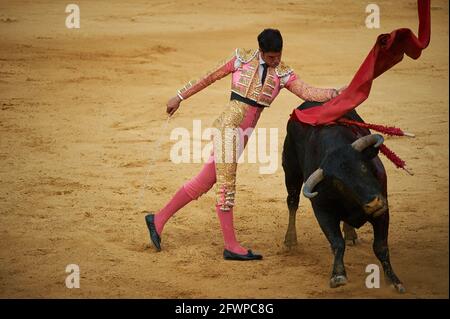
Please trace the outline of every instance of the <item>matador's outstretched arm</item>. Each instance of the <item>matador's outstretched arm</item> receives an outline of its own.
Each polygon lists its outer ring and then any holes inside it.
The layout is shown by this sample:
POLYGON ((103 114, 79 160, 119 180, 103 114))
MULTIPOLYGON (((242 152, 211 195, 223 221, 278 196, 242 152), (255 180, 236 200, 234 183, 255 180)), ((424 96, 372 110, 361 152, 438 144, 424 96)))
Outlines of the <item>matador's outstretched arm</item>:
POLYGON ((233 55, 227 59, 221 62, 212 70, 206 73, 204 76, 197 80, 193 80, 189 81, 186 85, 177 92, 178 97, 182 100, 186 99, 210 85, 216 81, 226 76, 234 71, 234 67, 237 56, 234 52, 233 55))
POLYGON ((297 77, 295 73, 292 73, 289 79, 285 85, 286 88, 293 93, 305 101, 310 101, 325 102, 337 96, 339 93, 336 89, 324 88, 316 88, 311 86, 307 84, 299 78, 297 77))

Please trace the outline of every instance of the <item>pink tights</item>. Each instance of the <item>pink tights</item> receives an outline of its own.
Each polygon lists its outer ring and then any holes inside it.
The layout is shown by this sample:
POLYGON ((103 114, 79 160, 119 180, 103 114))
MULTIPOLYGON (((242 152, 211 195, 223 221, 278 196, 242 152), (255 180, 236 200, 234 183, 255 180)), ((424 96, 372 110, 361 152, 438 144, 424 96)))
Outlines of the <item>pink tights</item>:
MULTIPOLYGON (((212 155, 208 161, 203 167, 199 174, 184 184, 167 204, 155 216, 155 225, 158 233, 160 236, 166 222, 180 209, 193 200, 198 198, 205 193, 209 191, 216 182, 216 173, 215 169, 214 156, 212 155)), ((221 211, 217 205, 216 210, 220 223, 224 240, 225 248, 237 254, 246 254, 248 250, 239 245, 235 235, 233 221, 233 209, 226 212, 221 211)))
MULTIPOLYGON (((209 159, 203 167, 199 174, 187 182, 181 187, 170 201, 156 214, 154 219, 157 232, 160 236, 165 224, 177 211, 193 200, 198 198, 211 189, 216 182, 216 169, 213 154, 209 159)), ((247 254, 247 250, 240 245, 236 239, 233 222, 233 208, 225 212, 221 210, 217 205, 216 210, 220 223, 224 240, 225 248, 237 254, 247 254)), ((262 109, 255 107, 249 106, 243 120, 240 125, 241 129, 245 130, 250 127, 255 127, 261 113, 262 109)), ((244 142, 244 148, 247 142, 247 137, 244 142)))

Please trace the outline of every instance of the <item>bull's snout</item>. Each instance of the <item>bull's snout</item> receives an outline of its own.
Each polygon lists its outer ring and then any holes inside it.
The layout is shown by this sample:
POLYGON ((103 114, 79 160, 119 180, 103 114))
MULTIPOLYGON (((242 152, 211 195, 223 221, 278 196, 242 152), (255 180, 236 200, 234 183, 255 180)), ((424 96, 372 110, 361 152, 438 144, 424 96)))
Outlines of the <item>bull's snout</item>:
POLYGON ((382 196, 376 196, 373 200, 368 203, 364 205, 364 210, 366 214, 371 215, 374 217, 376 217, 380 216, 386 212, 388 207, 387 204, 386 199, 382 196))

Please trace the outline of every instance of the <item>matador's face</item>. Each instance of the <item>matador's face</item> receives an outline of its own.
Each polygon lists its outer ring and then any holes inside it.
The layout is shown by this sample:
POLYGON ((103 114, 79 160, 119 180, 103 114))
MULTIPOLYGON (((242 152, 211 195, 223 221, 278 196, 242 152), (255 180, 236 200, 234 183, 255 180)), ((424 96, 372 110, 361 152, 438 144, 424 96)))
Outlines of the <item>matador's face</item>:
POLYGON ((260 50, 261 57, 268 66, 274 68, 278 66, 281 61, 282 52, 265 52, 265 53, 260 50))

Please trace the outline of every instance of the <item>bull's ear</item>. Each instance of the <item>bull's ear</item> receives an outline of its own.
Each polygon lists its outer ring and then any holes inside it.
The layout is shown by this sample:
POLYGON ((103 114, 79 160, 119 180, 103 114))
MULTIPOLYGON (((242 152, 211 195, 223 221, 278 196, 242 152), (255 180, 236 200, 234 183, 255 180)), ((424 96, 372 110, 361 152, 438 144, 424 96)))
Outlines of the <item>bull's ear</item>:
POLYGON ((379 147, 369 146, 362 151, 362 155, 366 160, 370 160, 377 156, 379 152, 379 147))

